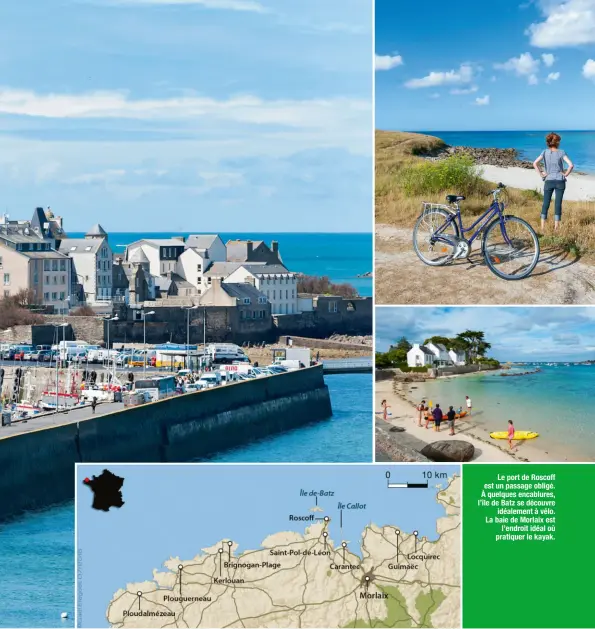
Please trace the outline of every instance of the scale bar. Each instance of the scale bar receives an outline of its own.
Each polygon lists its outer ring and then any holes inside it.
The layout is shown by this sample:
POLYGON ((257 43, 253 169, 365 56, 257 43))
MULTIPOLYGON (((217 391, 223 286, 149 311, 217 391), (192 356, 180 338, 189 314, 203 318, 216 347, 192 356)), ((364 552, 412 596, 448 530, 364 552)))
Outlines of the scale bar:
POLYGON ((428 488, 428 484, 427 482, 425 483, 388 483, 388 488, 428 488))

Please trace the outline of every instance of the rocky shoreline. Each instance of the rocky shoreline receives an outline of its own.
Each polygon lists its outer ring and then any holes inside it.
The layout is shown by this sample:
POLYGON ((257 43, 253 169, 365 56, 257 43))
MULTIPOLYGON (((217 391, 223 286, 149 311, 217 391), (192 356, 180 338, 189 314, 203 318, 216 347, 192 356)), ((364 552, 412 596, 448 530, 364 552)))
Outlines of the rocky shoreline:
POLYGON ((455 155, 467 155, 471 157, 476 165, 488 165, 504 167, 512 167, 512 166, 529 169, 533 168, 532 162, 525 160, 519 159, 518 150, 511 148, 502 149, 498 148, 478 148, 462 146, 450 146, 446 145, 430 154, 420 155, 422 158, 433 161, 438 161, 443 160, 455 155))

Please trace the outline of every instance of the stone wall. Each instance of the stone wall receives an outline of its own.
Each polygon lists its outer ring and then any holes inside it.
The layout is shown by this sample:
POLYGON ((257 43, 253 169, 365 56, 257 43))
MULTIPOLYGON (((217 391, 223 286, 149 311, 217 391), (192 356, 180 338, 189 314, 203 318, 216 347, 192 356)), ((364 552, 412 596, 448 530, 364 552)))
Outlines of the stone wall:
POLYGON ((320 339, 327 338, 333 334, 372 335, 373 319, 373 298, 344 299, 339 297, 318 296, 316 300, 316 306, 313 311, 295 315, 274 315, 273 319, 278 337, 285 335, 307 337, 320 339), (329 306, 332 302, 337 304, 337 312, 334 312, 334 306, 329 306))
POLYGON ((274 376, 242 382, 169 399, 100 416, 92 416, 77 423, 41 429, 21 434, 10 435, 11 427, 0 427, 0 520, 27 510, 46 507, 58 502, 72 500, 74 489, 74 463, 79 462, 172 462, 196 459, 279 432, 296 428, 312 421, 323 420, 331 416, 332 410, 328 389, 324 382, 321 365, 274 376))
MULTIPOLYGON (((355 350, 368 351, 371 355, 372 351, 372 347, 368 345, 355 343, 347 343, 324 339, 317 339, 310 337, 290 336, 294 346, 305 347, 312 347, 315 343, 316 348, 325 349, 350 350, 355 350)), ((285 343, 285 337, 280 339, 281 343, 285 343)))

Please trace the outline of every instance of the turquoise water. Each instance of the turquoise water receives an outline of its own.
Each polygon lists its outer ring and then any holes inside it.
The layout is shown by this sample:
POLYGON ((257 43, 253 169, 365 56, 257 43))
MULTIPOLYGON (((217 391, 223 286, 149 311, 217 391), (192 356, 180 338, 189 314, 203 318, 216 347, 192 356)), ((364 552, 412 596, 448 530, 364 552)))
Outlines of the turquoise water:
MULTIPOLYGON (((245 233, 221 233, 221 238, 225 242, 231 239, 241 239, 264 240, 269 246, 272 240, 279 241, 279 250, 284 263, 290 270, 308 275, 327 276, 335 283, 348 282, 356 288, 361 296, 372 296, 372 278, 360 278, 356 276, 372 271, 372 235, 368 233, 245 233)), ((190 235, 177 232, 110 232, 109 241, 114 253, 123 252, 126 245, 143 238, 166 238, 190 235)), ((81 237, 85 234, 72 232, 70 237, 81 237)))
MULTIPOLYGON (((74 543, 73 534, 74 508, 71 504, 32 514, 0 526, 0 562, 2 579, 0 601, 0 627, 71 627, 74 610, 74 543), (60 615, 63 610, 70 614, 70 620, 61 621, 60 615)), ((211 458, 211 462, 370 462, 372 458, 372 428, 369 409, 372 403, 372 379, 370 374, 344 374, 324 377, 330 391, 334 417, 292 431, 261 440, 211 458)))
MULTIPOLYGON (((419 385, 412 393, 415 400, 423 396, 444 407, 452 406, 465 406, 465 395, 470 395, 473 405, 473 421, 477 426, 491 431, 506 430, 508 419, 512 419, 517 430, 531 430, 541 434, 535 443, 551 453, 559 449, 574 460, 595 461, 595 415, 593 411, 593 386, 595 382, 595 366, 572 365, 555 367, 541 366, 542 371, 531 375, 515 377, 501 377, 499 372, 494 372, 434 381, 419 385)), ((533 366, 524 366, 517 369, 524 371, 533 370, 533 366)))
POLYGON ((18 519, 0 524, 0 573, 1 577, 0 614, 0 627, 74 627, 73 589, 74 585, 74 522, 72 505, 65 505, 27 515, 18 519), (61 620, 61 612, 68 612, 68 620, 61 620))
MULTIPOLYGON (((533 161, 545 147, 545 137, 551 130, 544 131, 484 131, 464 132, 442 131, 423 131, 423 132, 440 138, 448 144, 453 146, 458 145, 479 148, 514 148, 518 150, 521 158, 533 161)), ((565 150, 573 162, 576 170, 595 174, 595 131, 557 131, 562 137, 561 147, 565 150)))

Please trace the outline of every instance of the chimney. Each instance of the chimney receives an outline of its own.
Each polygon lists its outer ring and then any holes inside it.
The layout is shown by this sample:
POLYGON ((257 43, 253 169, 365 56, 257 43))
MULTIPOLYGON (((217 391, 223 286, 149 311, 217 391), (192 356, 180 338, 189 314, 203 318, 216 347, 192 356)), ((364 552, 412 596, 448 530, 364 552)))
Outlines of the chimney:
POLYGON ((252 276, 246 276, 245 279, 245 283, 246 283, 252 286, 255 286, 255 278, 252 276))
POLYGON ((249 260, 253 253, 253 242, 251 241, 247 241, 247 259, 249 260))
POLYGON ((278 254, 278 241, 272 241, 271 244, 271 249, 274 254, 278 254))
POLYGON ((185 241, 185 237, 183 236, 175 236, 171 238, 174 240, 178 240, 182 242, 183 244, 185 241))

